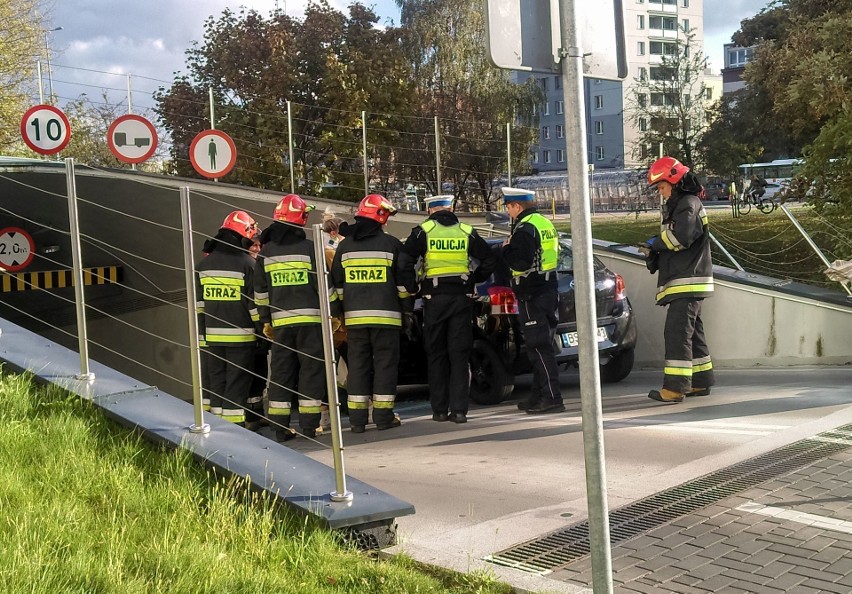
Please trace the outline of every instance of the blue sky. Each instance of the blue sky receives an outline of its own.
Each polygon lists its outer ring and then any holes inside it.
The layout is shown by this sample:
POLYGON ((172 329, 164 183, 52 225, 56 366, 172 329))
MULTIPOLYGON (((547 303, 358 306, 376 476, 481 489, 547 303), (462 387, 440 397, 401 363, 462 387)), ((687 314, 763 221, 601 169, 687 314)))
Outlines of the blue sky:
MULTIPOLYGON (((60 31, 48 33, 50 45, 55 55, 51 70, 55 90, 60 97, 60 104, 83 93, 94 99, 99 99, 102 88, 112 89, 111 95, 126 95, 127 73, 132 74, 133 99, 135 107, 152 107, 151 92, 173 80, 173 72, 185 70, 185 53, 191 42, 202 38, 204 20, 211 15, 218 15, 227 7, 237 11, 242 5, 266 15, 277 6, 294 15, 302 15, 307 0, 267 0, 247 1, 217 0, 155 0, 117 3, 113 0, 57 0, 49 16, 51 27, 63 27, 60 31)), ((767 0, 705 0, 705 51, 715 72, 722 66, 722 46, 738 28, 741 20, 754 14, 767 4, 767 0)), ((364 4, 372 5, 383 22, 399 20, 399 11, 393 0, 378 0, 364 4)), ((332 6, 345 11, 349 0, 328 0, 332 6)), ((45 92, 47 92, 47 76, 45 72, 45 92)))

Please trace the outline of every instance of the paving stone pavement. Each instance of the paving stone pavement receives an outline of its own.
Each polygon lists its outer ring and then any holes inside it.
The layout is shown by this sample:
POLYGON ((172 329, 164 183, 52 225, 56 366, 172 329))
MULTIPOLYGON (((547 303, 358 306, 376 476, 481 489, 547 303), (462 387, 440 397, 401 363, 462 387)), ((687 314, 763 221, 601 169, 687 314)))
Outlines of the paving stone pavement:
MULTIPOLYGON (((704 593, 708 592, 774 594, 782 592, 826 592, 844 594, 852 593, 852 448, 822 459, 732 496, 616 545, 612 552, 614 591, 621 593, 704 593)), ((553 573, 550 578, 588 587, 592 581, 590 557, 585 557, 553 573)))

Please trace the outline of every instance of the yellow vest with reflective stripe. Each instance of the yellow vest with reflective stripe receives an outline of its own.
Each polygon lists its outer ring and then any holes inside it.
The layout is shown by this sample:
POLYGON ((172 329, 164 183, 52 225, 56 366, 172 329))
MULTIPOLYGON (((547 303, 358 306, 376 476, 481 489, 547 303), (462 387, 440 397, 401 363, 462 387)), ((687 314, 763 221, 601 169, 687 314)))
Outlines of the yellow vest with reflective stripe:
POLYGON ((539 252, 531 268, 525 271, 517 271, 513 270, 513 277, 525 276, 533 272, 547 272, 555 270, 557 266, 559 251, 559 245, 558 234, 552 222, 539 213, 535 212, 521 222, 533 225, 537 230, 540 243, 539 252))
POLYGON ((423 223, 421 227, 426 234, 427 248, 424 260, 425 264, 425 279, 452 276, 464 276, 470 273, 468 253, 469 239, 472 232, 472 227, 464 223, 459 223, 449 226, 442 225, 431 219, 423 223))

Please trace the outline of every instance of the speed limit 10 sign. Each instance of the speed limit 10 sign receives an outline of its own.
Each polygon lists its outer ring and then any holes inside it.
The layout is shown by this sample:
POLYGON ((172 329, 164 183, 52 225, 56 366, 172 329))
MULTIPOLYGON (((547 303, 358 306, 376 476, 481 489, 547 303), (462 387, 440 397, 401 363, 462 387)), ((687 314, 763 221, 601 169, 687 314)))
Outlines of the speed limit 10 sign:
POLYGON ((69 121, 65 114, 59 109, 51 105, 42 104, 33 107, 26 112, 21 121, 21 134, 24 141, 35 152, 45 155, 54 154, 63 150, 70 140, 71 136, 71 129, 69 121))

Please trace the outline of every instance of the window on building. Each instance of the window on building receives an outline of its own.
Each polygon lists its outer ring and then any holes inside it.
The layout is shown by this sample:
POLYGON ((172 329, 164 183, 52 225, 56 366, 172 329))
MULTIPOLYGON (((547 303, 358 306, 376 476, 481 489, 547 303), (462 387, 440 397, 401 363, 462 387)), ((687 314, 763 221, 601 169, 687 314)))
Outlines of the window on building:
POLYGON ((595 95, 594 98, 595 109, 603 109, 603 95, 595 95))
POLYGON ((648 71, 646 67, 643 66, 638 68, 639 76, 639 80, 642 81, 646 81, 647 79, 648 71))
POLYGON ((542 78, 541 80, 540 78, 540 83, 542 90, 546 92, 548 89, 547 78, 542 78))
POLYGON ((555 102, 556 104, 556 113, 559 114, 563 114, 564 110, 564 102, 563 100, 559 100, 555 102))
POLYGON ((545 140, 550 139, 550 131, 548 126, 543 126, 542 129, 542 139, 545 140))
POLYGON ((595 149, 596 154, 596 158, 599 162, 605 159, 605 147, 603 146, 597 146, 595 149))
POLYGON ((704 91, 706 100, 712 100, 713 98, 713 91, 712 87, 705 87, 704 91))
POLYGON ((683 31, 688 33, 690 30, 690 23, 689 19, 684 18, 683 20, 682 18, 682 29, 683 31))
POLYGON ((650 93, 650 106, 673 106, 677 105, 677 93, 650 93))
POLYGON ((659 16, 649 15, 648 24, 649 29, 661 29, 669 31, 673 31, 677 29, 677 20, 675 17, 659 16))
POLYGON ((645 42, 641 41, 640 41, 638 42, 637 43, 637 55, 641 56, 645 55, 645 42))
POLYGON ((678 51, 677 44, 673 42, 649 41, 649 53, 652 55, 666 55, 670 56, 677 55, 678 51))
POLYGON ((638 94, 637 95, 637 102, 639 106, 643 108, 647 106, 647 95, 642 93, 638 94))
POLYGON ((538 106, 535 104, 534 103, 532 114, 533 116, 538 115, 538 106))
POLYGON ((685 8, 689 8, 690 4, 689 0, 682 0, 682 7, 685 8))
POLYGON ((551 155, 549 150, 546 150, 542 152, 543 156, 543 159, 544 163, 551 163, 551 155))
POLYGON ((556 137, 559 138, 564 138, 564 129, 563 125, 557 125, 555 126, 556 130, 556 137))
POLYGON ((542 114, 544 116, 546 116, 550 115, 549 104, 549 102, 545 102, 543 105, 542 114))
POLYGON ((532 153, 532 162, 536 164, 539 163, 539 154, 537 151, 532 153))
POLYGON ((603 121, 597 119, 594 123, 595 133, 599 135, 603 134, 604 130, 603 121))
POLYGON ((675 5, 677 4, 677 0, 662 0, 662 4, 667 5, 675 5))
POLYGON ((676 64, 671 66, 650 66, 650 77, 652 81, 676 81, 677 68, 676 64))
POLYGON ((637 15, 637 29, 642 30, 644 30, 645 26, 645 15, 637 15))
POLYGON ((691 100, 691 99, 690 95, 685 93, 684 95, 683 93, 683 105, 687 107, 689 107, 691 100))
POLYGON ((733 49, 728 51, 729 67, 739 67, 744 66, 748 63, 752 56, 752 48, 741 48, 739 49, 733 49))
POLYGON ((644 132, 648 131, 648 122, 647 118, 641 117, 640 117, 638 121, 639 131, 644 132))
POLYGON ((558 75, 554 77, 554 88, 557 90, 561 89, 561 76, 558 75))
POLYGON ((564 155, 564 151, 560 149, 556 149, 556 159, 558 163, 563 163, 565 160, 564 155))

